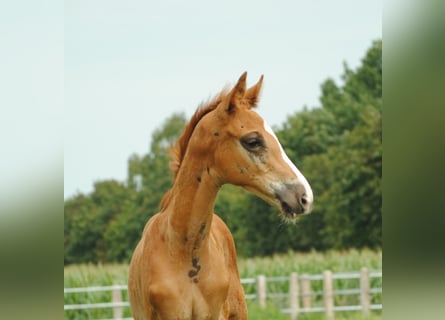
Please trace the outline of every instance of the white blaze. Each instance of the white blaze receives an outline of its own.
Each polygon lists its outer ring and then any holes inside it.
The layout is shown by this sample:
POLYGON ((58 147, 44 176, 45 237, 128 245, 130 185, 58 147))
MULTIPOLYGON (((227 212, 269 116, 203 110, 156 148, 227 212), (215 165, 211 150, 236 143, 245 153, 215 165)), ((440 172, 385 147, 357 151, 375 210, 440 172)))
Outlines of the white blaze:
POLYGON ((313 202, 313 193, 311 188, 307 180, 294 164, 292 162, 286 154, 277 137, 269 125, 264 121, 264 127, 266 131, 267 132, 272 135, 276 141, 280 149, 283 160, 285 161, 296 175, 300 183, 304 186, 308 200, 309 204, 313 202))

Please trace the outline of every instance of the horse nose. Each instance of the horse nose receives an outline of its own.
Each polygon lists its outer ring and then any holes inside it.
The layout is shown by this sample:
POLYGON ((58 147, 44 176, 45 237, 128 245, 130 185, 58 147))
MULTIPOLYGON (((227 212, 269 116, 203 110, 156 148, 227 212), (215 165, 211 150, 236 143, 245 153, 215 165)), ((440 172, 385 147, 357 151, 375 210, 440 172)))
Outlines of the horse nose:
POLYGON ((285 184, 283 185, 277 186, 274 188, 275 194, 277 198, 280 202, 282 211, 287 215, 292 216, 292 217, 298 214, 309 213, 311 209, 312 205, 312 198, 308 195, 304 186, 300 184, 285 184))

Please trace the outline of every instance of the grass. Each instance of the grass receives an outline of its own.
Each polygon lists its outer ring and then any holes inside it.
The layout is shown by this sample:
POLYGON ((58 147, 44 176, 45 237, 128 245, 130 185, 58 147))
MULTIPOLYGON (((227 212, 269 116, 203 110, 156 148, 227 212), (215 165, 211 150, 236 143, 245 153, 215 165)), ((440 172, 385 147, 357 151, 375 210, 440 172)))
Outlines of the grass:
POLYGON ((312 274, 320 274, 325 270, 330 270, 335 273, 342 272, 358 271, 361 267, 365 266, 372 270, 380 270, 382 267, 382 251, 360 250, 349 250, 347 251, 330 251, 323 253, 314 251, 309 253, 300 253, 290 252, 286 254, 275 255, 270 257, 263 257, 243 259, 239 259, 238 264, 240 274, 242 278, 255 276, 259 274, 263 274, 267 276, 280 276, 284 273, 297 272, 301 274, 305 273, 312 274))
MULTIPOLYGON (((260 308, 258 304, 254 302, 248 302, 249 319, 258 320, 289 320, 289 315, 283 313, 276 307, 272 306, 268 306, 264 309, 260 308)), ((382 312, 372 312, 368 318, 364 317, 361 312, 335 312, 335 320, 382 320, 382 312)), ((298 320, 326 320, 325 314, 321 313, 308 313, 306 314, 301 314, 298 316, 298 320)))
MULTIPOLYGON (((334 273, 344 272, 359 271, 362 267, 366 267, 370 270, 382 270, 382 252, 367 250, 349 250, 347 251, 337 251, 301 253, 290 252, 286 254, 275 255, 270 257, 254 258, 239 258, 238 265, 241 278, 253 278, 261 274, 268 277, 289 276, 292 271, 301 274, 320 274, 325 270, 330 270, 334 273)), ((128 264, 116 264, 98 265, 84 264, 66 266, 64 272, 64 288, 96 286, 106 286, 116 284, 126 284, 128 275, 128 264)), ((249 313, 249 319, 266 319, 270 320, 289 319, 289 316, 280 312, 280 308, 288 308, 287 298, 280 299, 268 299, 268 305, 266 309, 260 309, 256 301, 248 301, 249 313)), ((95 303, 111 301, 111 292, 91 292, 89 293, 81 293, 65 294, 65 304, 95 303)), ((112 309, 98 309, 65 311, 65 319, 91 319, 112 318, 112 309)), ((288 281, 282 282, 267 282, 267 294, 289 292, 288 281)), ((334 289, 359 288, 359 279, 343 279, 334 281, 334 289)), ((341 305, 360 304, 358 295, 344 295, 335 297, 335 305, 341 305)), ((336 320, 363 319, 360 312, 336 312, 335 316, 336 320)), ((309 313, 299 315, 298 320, 305 320, 325 319, 323 313, 309 313)), ((311 281, 312 291, 322 291, 322 281, 311 281)), ((248 284, 244 286, 246 294, 255 293, 256 288, 254 284, 248 284)), ((312 298, 312 306, 323 306, 322 296, 312 298)), ((382 294, 372 294, 372 303, 382 303, 382 294)), ((382 287, 381 278, 371 279, 371 287, 382 287)), ((382 319, 381 312, 372 311, 370 319, 382 319)), ((124 308, 124 317, 131 317, 129 308, 124 308)), ((123 290, 123 301, 128 300, 127 292, 123 290)))

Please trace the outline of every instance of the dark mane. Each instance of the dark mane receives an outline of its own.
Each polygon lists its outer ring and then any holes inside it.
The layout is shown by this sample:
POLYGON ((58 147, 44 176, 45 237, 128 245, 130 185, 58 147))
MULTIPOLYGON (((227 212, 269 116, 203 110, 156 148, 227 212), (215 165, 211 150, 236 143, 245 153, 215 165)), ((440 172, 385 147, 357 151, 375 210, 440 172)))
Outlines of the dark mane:
MULTIPOLYGON (((173 175, 173 183, 175 180, 178 172, 187 149, 188 144, 195 128, 201 119, 207 114, 215 109, 228 93, 228 88, 225 88, 218 94, 213 98, 206 102, 200 104, 194 114, 185 128, 184 131, 177 141, 174 147, 170 148, 172 159, 169 164, 170 169, 173 175)), ((160 204, 160 209, 163 210, 170 201, 171 197, 171 188, 163 197, 160 204)))

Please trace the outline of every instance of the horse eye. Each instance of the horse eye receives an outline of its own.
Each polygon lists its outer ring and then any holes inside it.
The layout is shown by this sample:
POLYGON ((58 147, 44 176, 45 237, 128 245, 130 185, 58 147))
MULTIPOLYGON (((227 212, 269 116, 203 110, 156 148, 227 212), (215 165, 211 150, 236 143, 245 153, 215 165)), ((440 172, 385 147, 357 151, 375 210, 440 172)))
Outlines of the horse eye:
POLYGON ((258 139, 252 139, 245 142, 245 143, 248 147, 252 149, 255 148, 260 147, 262 145, 260 140, 258 139))
POLYGON ((260 135, 256 132, 252 133, 250 133, 241 138, 241 142, 244 148, 250 151, 257 151, 261 148, 264 147, 264 141, 261 135, 260 135))

